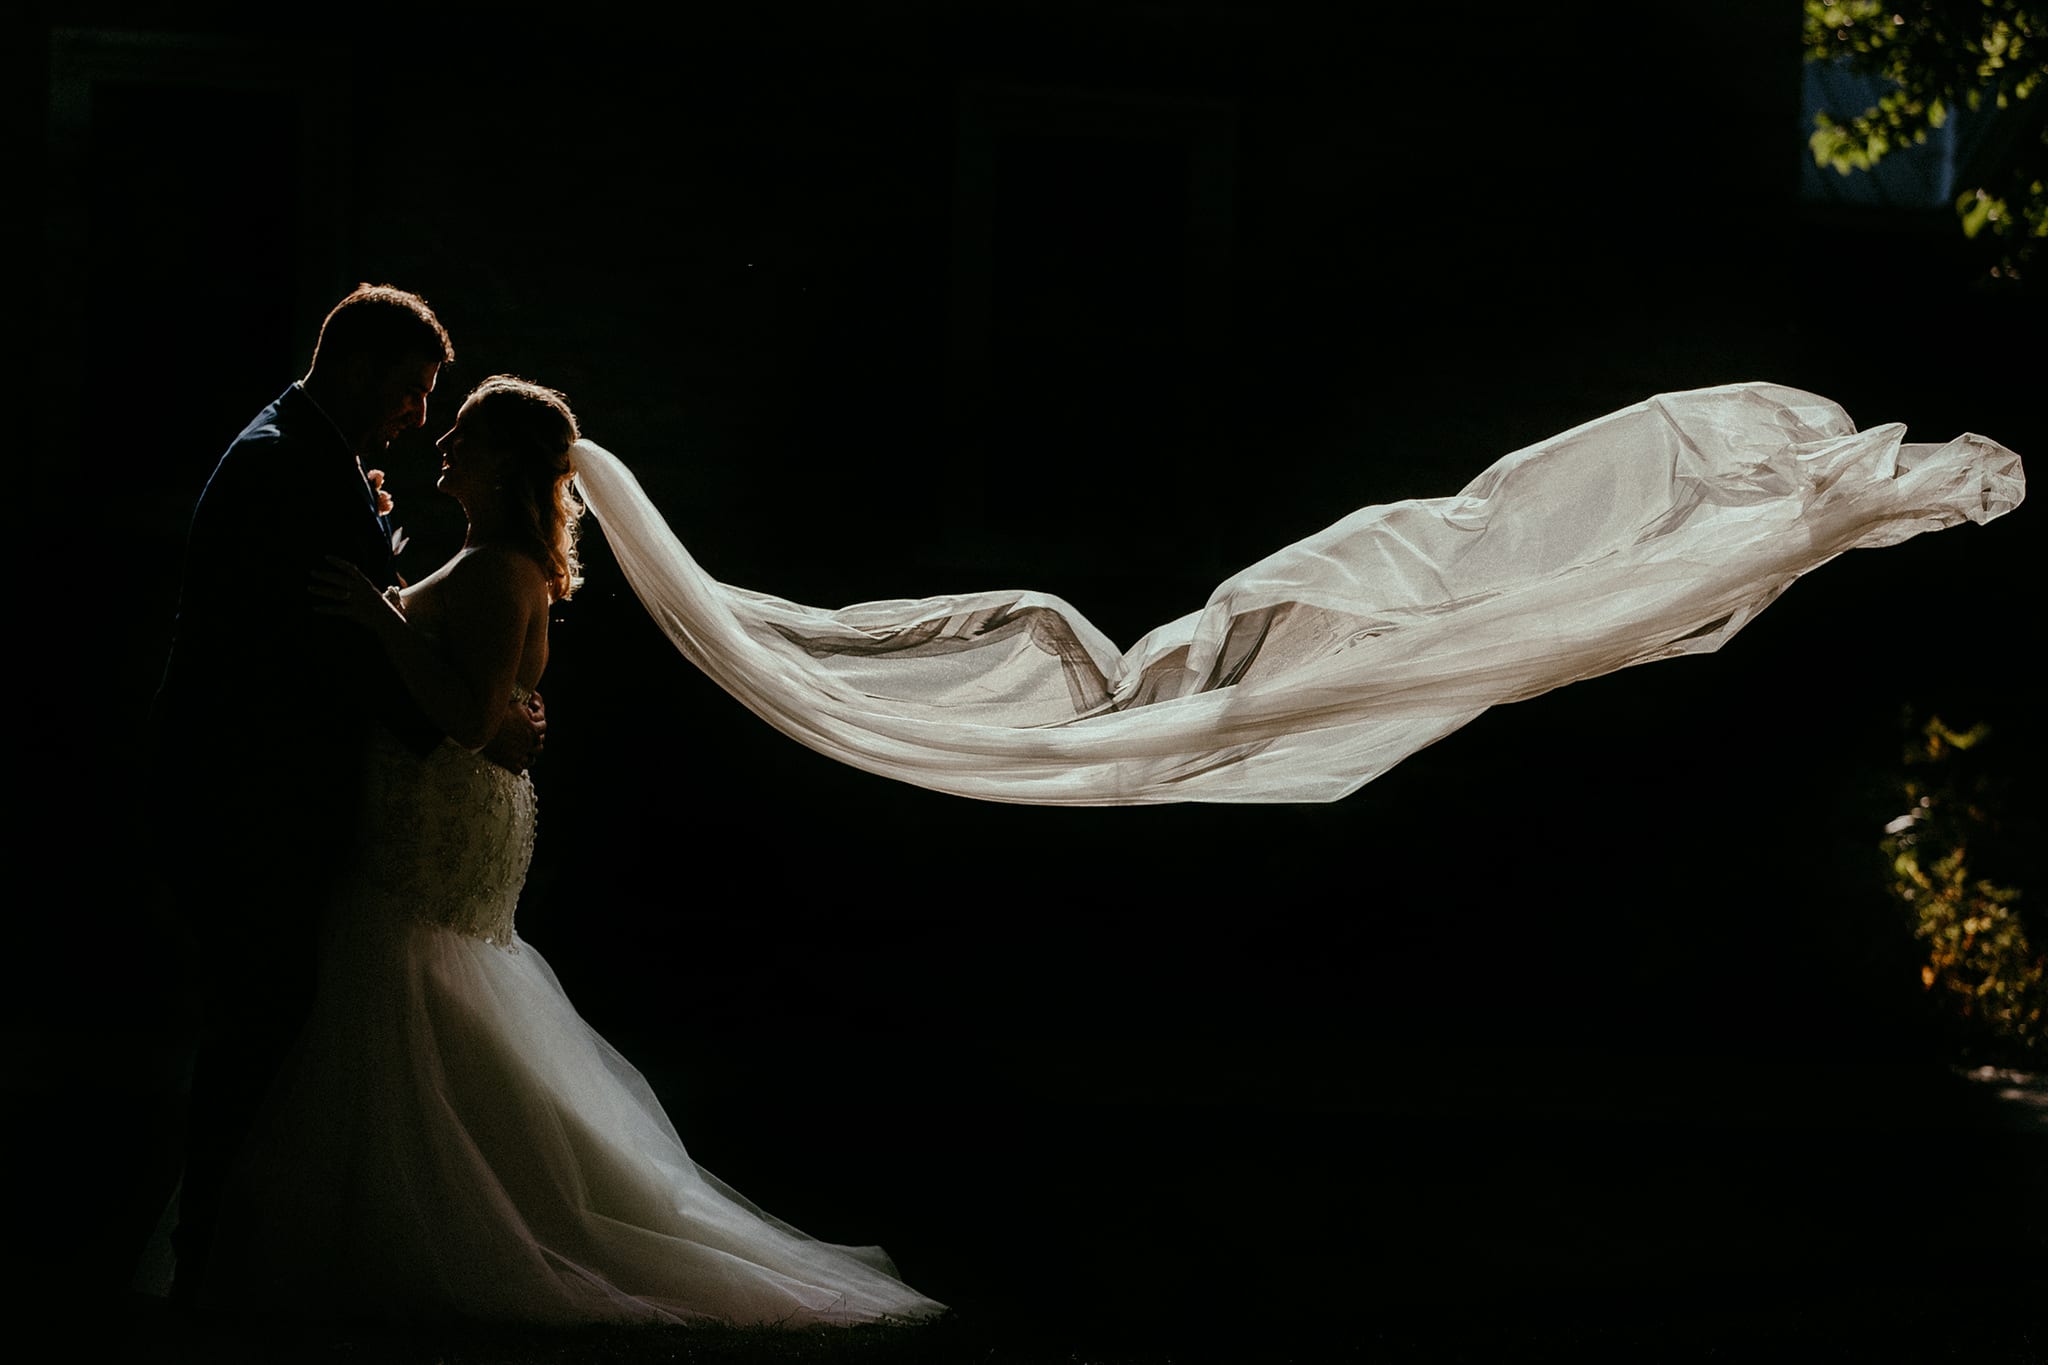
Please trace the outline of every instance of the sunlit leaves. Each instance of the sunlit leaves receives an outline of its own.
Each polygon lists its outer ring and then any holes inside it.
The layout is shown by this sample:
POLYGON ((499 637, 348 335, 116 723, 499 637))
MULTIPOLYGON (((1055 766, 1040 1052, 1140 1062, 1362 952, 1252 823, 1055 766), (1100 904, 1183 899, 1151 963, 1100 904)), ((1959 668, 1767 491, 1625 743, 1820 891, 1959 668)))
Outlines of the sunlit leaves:
POLYGON ((1933 717, 1921 729, 1906 757, 1907 775, 1900 784, 1907 811, 1889 823, 1880 846, 1886 858, 1892 892, 1910 909, 1915 934, 1926 952, 1919 974, 1923 987, 1938 996, 1976 1044, 2019 1055, 2048 1055, 2048 943, 2030 932, 2019 888, 2000 885, 1972 868, 1972 847, 1997 826, 1996 791, 1967 760, 1990 736, 1987 726, 1955 731, 1933 717))
POLYGON ((1846 175, 1869 170, 1887 154, 1925 141, 1929 130, 1942 128, 1952 108, 1982 109, 1987 103, 2020 119, 2003 153, 1971 168, 1977 180, 1957 202, 1958 219, 1969 238, 1986 235, 2003 247, 1997 274, 2017 278, 2032 258, 2048 214, 2041 183, 2048 178, 2048 125, 2037 105, 2020 112, 2022 104, 2041 96, 2048 79, 2048 2, 2036 0, 1805 0, 1803 43, 1809 61, 1845 61, 1893 87, 1866 109, 1819 114, 1808 145, 1816 164, 1846 175))
POLYGON ((1966 236, 1974 238, 1989 225, 1995 233, 2010 217, 2010 211, 2003 200, 1978 189, 1958 199, 1957 207, 1966 236))

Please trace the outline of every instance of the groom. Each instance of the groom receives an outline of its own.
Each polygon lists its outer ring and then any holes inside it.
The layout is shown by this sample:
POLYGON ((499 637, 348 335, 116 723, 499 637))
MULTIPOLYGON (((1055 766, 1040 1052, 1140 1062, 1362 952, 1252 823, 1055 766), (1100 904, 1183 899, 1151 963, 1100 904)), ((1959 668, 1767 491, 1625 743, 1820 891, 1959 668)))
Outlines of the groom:
MULTIPOLYGON (((196 948, 205 1013, 191 1090, 187 1162, 176 1235, 178 1299, 195 1293, 219 1190, 239 1145, 311 1002, 321 897, 354 855, 359 770, 371 726, 381 723, 423 754, 442 740, 367 633, 313 609, 308 576, 331 555, 350 562, 375 584, 398 585, 396 534, 378 460, 393 439, 425 424, 427 400, 454 348, 425 300, 389 285, 363 285, 338 303, 323 322, 309 372, 254 418, 223 455, 204 489, 192 520, 171 653, 151 716, 168 884, 196 948)), ((511 708, 485 755, 518 771, 538 753, 545 726, 537 702, 511 708)))

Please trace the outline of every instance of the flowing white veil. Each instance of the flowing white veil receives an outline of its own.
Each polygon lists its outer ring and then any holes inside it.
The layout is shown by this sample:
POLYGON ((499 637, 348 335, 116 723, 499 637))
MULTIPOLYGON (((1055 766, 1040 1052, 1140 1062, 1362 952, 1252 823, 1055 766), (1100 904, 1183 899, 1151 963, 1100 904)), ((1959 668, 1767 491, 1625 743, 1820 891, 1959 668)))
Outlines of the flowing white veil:
POLYGON ((1846 550, 1882 546, 1966 520, 1985 523, 2019 505, 2025 490, 2019 456, 1971 433, 1941 444, 1907 444, 1900 424, 1860 432, 1834 402, 1777 384, 1747 383, 1657 396, 1501 458, 1456 496, 1367 507, 1247 568, 1218 587, 1202 610, 1160 627, 1123 652, 1062 599, 1029 591, 996 591, 818 609, 720 583, 701 570, 621 461, 587 440, 576 447, 577 486, 636 594, 684 655, 761 718, 812 749, 873 773, 972 798, 1055 805, 1338 800, 1491 707, 1640 662, 1717 649, 1797 578, 1846 550))

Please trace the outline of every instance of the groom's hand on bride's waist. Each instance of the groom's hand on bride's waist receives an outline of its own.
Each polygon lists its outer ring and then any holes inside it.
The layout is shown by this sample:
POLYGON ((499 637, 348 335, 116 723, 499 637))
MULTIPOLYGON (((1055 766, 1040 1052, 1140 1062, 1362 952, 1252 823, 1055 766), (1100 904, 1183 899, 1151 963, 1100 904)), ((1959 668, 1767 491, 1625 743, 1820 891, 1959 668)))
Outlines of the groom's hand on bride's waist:
POLYGON ((515 773, 526 771, 539 756, 543 748, 546 729, 545 709, 540 694, 536 691, 523 702, 509 702, 494 736, 481 751, 484 757, 515 773))

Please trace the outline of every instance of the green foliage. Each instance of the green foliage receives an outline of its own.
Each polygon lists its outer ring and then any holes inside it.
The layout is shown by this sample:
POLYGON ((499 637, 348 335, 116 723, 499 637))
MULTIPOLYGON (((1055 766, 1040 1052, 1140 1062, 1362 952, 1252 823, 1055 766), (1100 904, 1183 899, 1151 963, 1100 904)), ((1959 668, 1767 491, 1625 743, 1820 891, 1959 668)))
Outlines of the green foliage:
POLYGON ((1981 758, 1989 727, 1953 730, 1936 717, 1925 722, 1905 756, 1906 774, 1900 785, 1908 810, 1888 825, 1881 846, 1888 863, 1892 891, 1911 909, 1916 937, 1925 945, 1922 985, 1938 995, 1972 1047, 1999 1054, 2037 1060, 2048 1055, 2048 941, 2022 912, 2020 890, 1981 876, 1972 861, 1976 848, 1993 841, 1998 829, 1998 788, 1981 758))
POLYGON ((2032 263, 2041 240, 2048 235, 2048 118, 2048 5, 2032 0, 1804 0, 1803 46, 1807 61, 1846 60, 1857 69, 1895 85, 1875 105, 1842 122, 1822 112, 1808 142, 1816 163, 1845 175, 1870 169, 1894 149, 1925 142, 1929 130, 1943 127, 1955 108, 2007 110, 2014 133, 1972 168, 1975 179, 1955 203, 1960 225, 1969 238, 1988 237, 1999 251, 1993 274, 2018 279, 2032 263))

